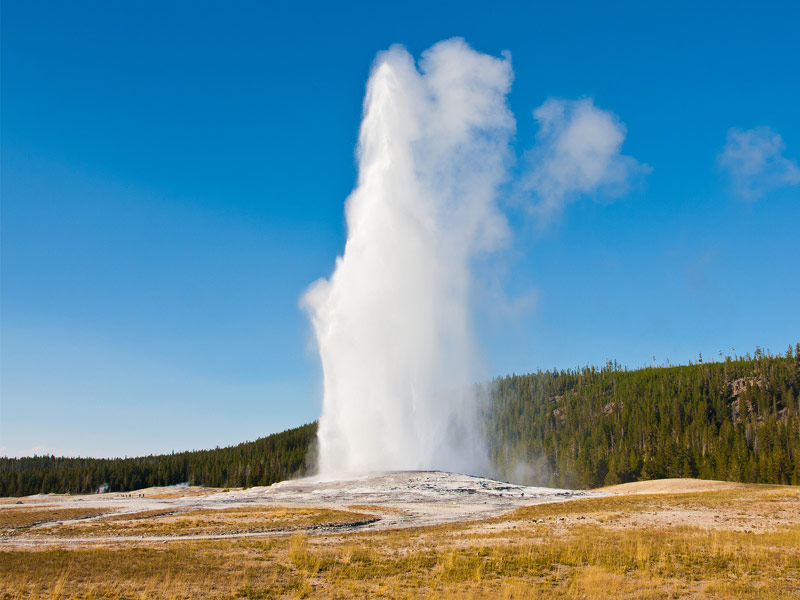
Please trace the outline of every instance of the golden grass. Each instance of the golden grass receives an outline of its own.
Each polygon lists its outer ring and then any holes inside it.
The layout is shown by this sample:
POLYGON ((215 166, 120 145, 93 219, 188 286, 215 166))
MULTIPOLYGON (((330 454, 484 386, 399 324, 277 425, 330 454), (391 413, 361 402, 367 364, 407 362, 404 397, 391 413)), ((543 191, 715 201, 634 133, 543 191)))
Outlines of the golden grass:
POLYGON ((40 524, 75 519, 81 519, 99 516, 105 514, 107 510, 95 508, 43 508, 39 507, 31 508, 23 506, 0 509, 0 532, 8 533, 40 524))
POLYGON ((797 598, 800 592, 800 490, 791 487, 778 490, 733 490, 695 494, 595 498, 524 508, 490 521, 367 533, 312 535, 297 533, 289 537, 182 542, 85 548, 71 550, 46 548, 2 552, 0 556, 0 599, 33 598, 417 598, 548 598, 797 598), (662 523, 672 511, 688 510, 750 519, 751 534, 724 522, 713 527, 685 525, 667 526, 662 523), (768 527, 766 523, 781 518, 782 526, 768 527), (603 522, 603 515, 622 515, 603 522))
POLYGON ((346 507, 351 510, 372 512, 380 514, 406 514, 406 511, 396 507, 362 504, 353 504, 346 507))
POLYGON ((154 536, 159 537, 205 535, 250 534, 274 531, 289 531, 328 527, 340 527, 375 520, 372 514, 320 508, 294 508, 253 506, 219 509, 180 511, 155 510, 111 515, 107 518, 84 522, 72 522, 43 529, 32 530, 28 533, 42 536, 63 537, 154 536))

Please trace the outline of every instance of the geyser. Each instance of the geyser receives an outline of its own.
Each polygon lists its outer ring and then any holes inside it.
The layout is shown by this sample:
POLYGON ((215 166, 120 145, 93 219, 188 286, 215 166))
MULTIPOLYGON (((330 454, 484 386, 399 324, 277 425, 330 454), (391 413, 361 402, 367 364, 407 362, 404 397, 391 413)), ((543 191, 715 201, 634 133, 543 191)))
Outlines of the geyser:
POLYGON ((495 207, 498 189, 506 177, 514 120, 505 100, 513 78, 510 60, 477 53, 461 40, 448 40, 425 51, 418 66, 404 48, 394 47, 377 57, 367 87, 358 146, 358 181, 346 203, 347 243, 331 277, 314 282, 302 299, 312 321, 323 369, 324 396, 318 436, 320 477, 328 479, 374 471, 437 469, 473 473, 484 472, 488 461, 478 422, 479 401, 474 382, 479 372, 471 327, 470 301, 473 257, 496 246, 506 235, 506 222, 495 207))

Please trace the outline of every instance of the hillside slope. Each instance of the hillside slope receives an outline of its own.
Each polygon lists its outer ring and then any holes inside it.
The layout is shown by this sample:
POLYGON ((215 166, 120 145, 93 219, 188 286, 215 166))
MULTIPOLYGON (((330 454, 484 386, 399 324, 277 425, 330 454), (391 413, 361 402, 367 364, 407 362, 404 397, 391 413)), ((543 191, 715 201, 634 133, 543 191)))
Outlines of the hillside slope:
POLYGON ((800 394, 800 343, 793 354, 790 348, 783 357, 768 356, 757 349, 755 356, 686 366, 647 368, 628 372, 612 362, 600 369, 590 368, 507 377, 495 380, 488 418, 488 437, 492 442, 492 459, 501 475, 539 484, 571 488, 590 488, 633 481, 678 477, 694 477, 756 483, 800 484, 800 414, 797 407, 800 394))
MULTIPOLYGON (((769 356, 757 349, 755 356, 695 365, 627 370, 612 362, 605 366, 562 371, 548 371, 499 378, 491 382, 486 424, 495 477, 527 484, 583 489, 635 481, 674 477, 712 479, 744 482, 800 485, 800 344, 782 356, 769 356)), ((316 433, 315 422, 250 442, 225 448, 125 459, 35 457, 18 459, 0 458, 0 497, 55 492, 88 493, 99 489, 122 491, 181 483, 214 487, 246 487, 279 482, 307 469, 316 433)))
POLYGON ((308 452, 316 436, 316 424, 312 423, 252 441, 225 448, 121 459, 38 457, 14 459, 0 458, 0 496, 17 496, 51 492, 90 493, 102 488, 108 491, 123 491, 184 483, 214 487, 248 487, 256 485, 266 485, 289 478, 304 469, 308 452))

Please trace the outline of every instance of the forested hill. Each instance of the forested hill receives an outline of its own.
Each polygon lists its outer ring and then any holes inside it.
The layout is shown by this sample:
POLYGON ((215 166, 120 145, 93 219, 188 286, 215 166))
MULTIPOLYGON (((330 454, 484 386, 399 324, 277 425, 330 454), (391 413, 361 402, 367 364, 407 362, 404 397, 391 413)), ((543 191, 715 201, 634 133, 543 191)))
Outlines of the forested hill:
POLYGON ((147 487, 172 485, 182 483, 215 487, 245 487, 269 484, 290 478, 305 469, 308 452, 316 436, 316 424, 312 423, 263 438, 229 447, 132 458, 114 459, 39 457, 14 459, 0 458, 0 496, 15 496, 54 492, 89 493, 100 490, 115 491, 128 491, 147 487))
POLYGON ((797 408, 800 395, 800 343, 793 353, 790 347, 784 357, 772 357, 757 349, 755 356, 686 366, 651 368, 628 371, 611 362, 601 369, 591 368, 507 377, 495 380, 488 424, 492 458, 502 476, 561 487, 586 488, 631 481, 673 477, 695 477, 761 483, 800 484, 800 415, 797 408))
MULTIPOLYGON (((497 476, 526 483, 586 489, 612 483, 667 477, 696 477, 751 482, 800 484, 800 344, 782 356, 769 356, 757 349, 755 356, 684 366, 647 368, 629 371, 612 362, 605 366, 502 377, 491 383, 491 399, 486 413, 487 432, 497 476)), ((317 430, 314 423, 232 447, 137 458, 107 459, 41 457, 14 459, 0 458, 0 496, 55 492, 126 491, 150 486, 183 483, 219 487, 241 487, 272 484, 305 469, 317 430)))

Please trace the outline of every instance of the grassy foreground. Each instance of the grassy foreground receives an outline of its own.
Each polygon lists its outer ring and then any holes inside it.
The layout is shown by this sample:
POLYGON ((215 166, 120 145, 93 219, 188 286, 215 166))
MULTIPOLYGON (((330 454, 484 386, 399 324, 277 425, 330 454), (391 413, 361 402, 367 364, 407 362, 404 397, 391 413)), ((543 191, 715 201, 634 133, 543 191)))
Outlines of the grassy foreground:
MULTIPOLYGON (((98 543, 75 548, 35 546, 29 549, 6 544, 0 553, 0 598, 167 598, 532 598, 796 598, 800 596, 800 487, 743 486, 708 492, 613 496, 526 507, 495 519, 432 527, 374 532, 309 535, 310 528, 297 528, 294 534, 278 537, 163 542, 152 539, 126 543, 98 543)), ((297 513, 288 508, 282 517, 295 524, 314 524, 341 515, 297 513)), ((104 535, 113 531, 115 520, 100 521, 104 535)), ((215 529, 221 527, 218 513, 213 520, 215 529)))

